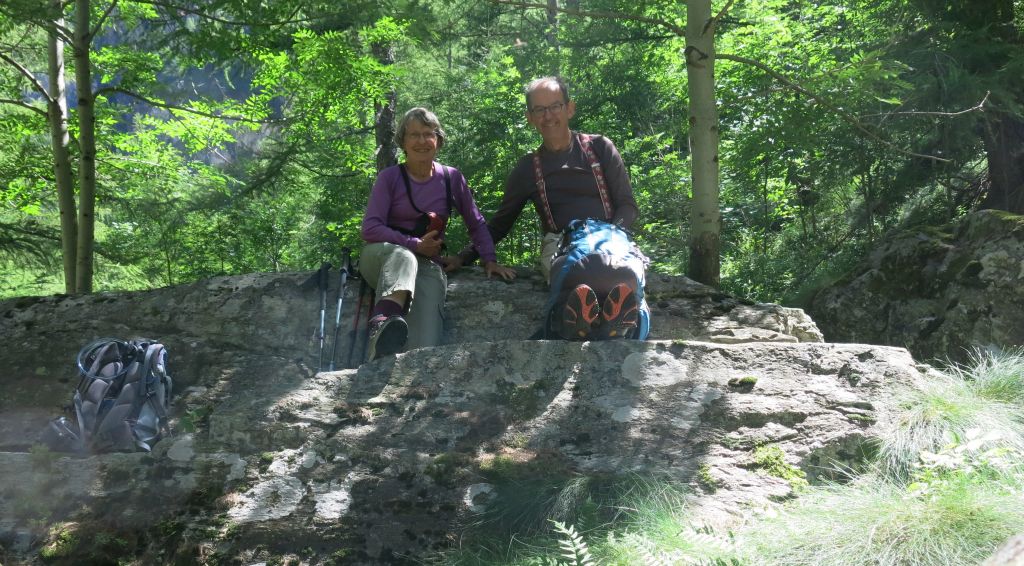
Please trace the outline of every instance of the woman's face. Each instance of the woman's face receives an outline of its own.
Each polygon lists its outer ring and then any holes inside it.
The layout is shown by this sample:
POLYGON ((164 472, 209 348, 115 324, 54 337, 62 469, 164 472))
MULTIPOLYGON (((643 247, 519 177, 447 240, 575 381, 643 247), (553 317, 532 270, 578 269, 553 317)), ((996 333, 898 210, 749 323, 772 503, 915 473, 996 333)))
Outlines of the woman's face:
POLYGON ((402 144, 402 148, 406 156, 406 161, 427 162, 432 162, 438 150, 438 139, 436 133, 433 128, 417 120, 413 119, 407 125, 402 144))

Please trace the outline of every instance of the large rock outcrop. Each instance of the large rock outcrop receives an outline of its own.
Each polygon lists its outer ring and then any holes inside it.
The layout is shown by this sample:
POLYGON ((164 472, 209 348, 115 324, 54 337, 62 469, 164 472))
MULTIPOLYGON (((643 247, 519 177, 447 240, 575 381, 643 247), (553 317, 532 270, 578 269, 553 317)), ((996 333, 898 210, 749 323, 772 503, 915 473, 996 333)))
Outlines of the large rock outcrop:
POLYGON ((0 454, 0 474, 5 478, 0 516, 8 545, 31 556, 35 524, 58 523, 80 541, 66 564, 98 551, 88 542, 98 536, 125 540, 133 556, 147 563, 195 560, 204 553, 251 563, 289 554, 317 564, 343 555, 342 564, 410 564, 458 537, 462 528, 533 481, 636 472, 665 476, 692 486, 694 520, 723 526, 746 512, 792 496, 800 472, 813 482, 836 464, 855 466, 894 386, 917 381, 921 373, 905 350, 881 347, 811 343, 714 344, 702 342, 624 342, 585 343, 516 341, 455 345, 418 350, 348 370, 305 377, 295 372, 242 371, 205 386, 192 386, 180 401, 179 435, 159 443, 152 454, 115 454, 76 459, 38 452, 0 454), (775 462, 766 465, 757 450, 775 446, 775 462), (75 520, 80 531, 59 521, 75 520), (779 476, 779 465, 793 473, 779 476))
MULTIPOLYGON (((224 374, 249 373, 259 380, 265 374, 291 373, 308 377, 318 370, 319 342, 316 338, 321 298, 315 286, 307 285, 311 273, 276 273, 213 278, 192 284, 132 293, 100 293, 82 296, 29 297, 0 301, 0 336, 5 337, 0 356, 0 377, 6 394, 0 398, 0 449, 25 449, 44 422, 68 402, 76 373, 75 356, 83 345, 98 338, 143 336, 162 339, 171 354, 173 376, 178 389, 214 381, 224 374)), ((651 338, 706 340, 727 343, 759 341, 790 342, 822 341, 821 333, 803 311, 771 304, 755 304, 728 296, 685 278, 653 275, 648 283, 648 298, 655 310, 651 338)), ((548 297, 542 279, 525 270, 514 283, 484 279, 478 270, 467 269, 450 278, 444 343, 469 343, 528 338, 540 327, 540 307, 548 297)), ((362 358, 365 344, 365 325, 362 321, 354 335, 353 324, 357 311, 365 317, 366 305, 360 306, 358 283, 353 281, 346 287, 335 367, 355 367, 362 358)), ((333 335, 337 280, 334 276, 328 296, 327 333, 333 335)), ((324 349, 324 369, 328 368, 334 344, 330 335, 324 349)))
POLYGON ((840 281, 816 294, 810 310, 815 320, 830 341, 884 344, 905 347, 918 359, 965 361, 973 348, 1015 348, 1024 343, 1024 217, 998 211, 986 210, 970 214, 955 225, 943 228, 904 231, 894 235, 870 255, 867 260, 840 281))
MULTIPOLYGON (((680 278, 655 278, 650 287, 657 339, 645 342, 523 341, 536 327, 543 286, 529 277, 509 285, 469 272, 451 279, 447 345, 413 351, 351 369, 316 373, 318 343, 309 338, 320 308, 317 291, 300 287, 308 273, 223 278, 151 292, 19 300, 0 303, 0 329, 15 348, 2 351, 3 383, 18 396, 4 399, 0 461, 0 563, 84 563, 132 559, 142 563, 267 563, 286 557, 308 564, 411 564, 456 539, 465 526, 500 513, 501 506, 538 477, 550 485, 584 476, 659 475, 692 486, 694 520, 726 525, 748 511, 791 496, 802 480, 817 481, 837 464, 857 466, 877 420, 885 418, 893 389, 920 380, 923 371, 902 348, 822 343, 812 322, 798 310, 742 302, 680 278), (157 335, 169 345, 180 394, 175 407, 175 436, 158 443, 153 453, 72 457, 27 448, 38 428, 66 400, 73 383, 70 361, 81 344, 99 335, 157 335)), ((346 297, 346 330, 356 307, 355 292, 346 297)), ((351 337, 342 333, 338 360, 346 360, 351 337)))

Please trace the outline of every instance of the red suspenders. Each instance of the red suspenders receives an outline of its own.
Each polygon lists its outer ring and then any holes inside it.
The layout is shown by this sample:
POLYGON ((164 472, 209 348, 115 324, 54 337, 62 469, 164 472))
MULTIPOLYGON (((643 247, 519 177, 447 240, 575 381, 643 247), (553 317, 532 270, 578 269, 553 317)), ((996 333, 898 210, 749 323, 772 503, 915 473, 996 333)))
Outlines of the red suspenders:
MULTIPOLYGON (((580 145, 591 167, 605 214, 605 221, 612 221, 613 212, 602 168, 591 146, 589 134, 578 134, 580 145)), ((546 186, 544 180, 538 148, 533 154, 534 173, 543 216, 547 227, 556 228, 556 226, 546 193, 546 186)))

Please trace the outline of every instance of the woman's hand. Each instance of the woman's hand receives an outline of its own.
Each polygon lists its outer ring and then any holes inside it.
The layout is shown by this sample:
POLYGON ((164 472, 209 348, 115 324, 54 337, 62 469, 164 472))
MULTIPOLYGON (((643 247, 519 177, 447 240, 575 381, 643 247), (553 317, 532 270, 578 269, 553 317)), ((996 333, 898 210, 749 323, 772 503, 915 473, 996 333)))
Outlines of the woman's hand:
POLYGON ((443 242, 438 236, 439 232, 437 230, 433 230, 426 233, 416 247, 416 253, 429 258, 433 258, 440 254, 443 242))
POLYGON ((502 278, 507 281, 510 281, 516 278, 516 273, 514 269, 504 266, 492 261, 493 262, 486 262, 484 266, 485 271, 489 280, 493 276, 497 276, 502 278))

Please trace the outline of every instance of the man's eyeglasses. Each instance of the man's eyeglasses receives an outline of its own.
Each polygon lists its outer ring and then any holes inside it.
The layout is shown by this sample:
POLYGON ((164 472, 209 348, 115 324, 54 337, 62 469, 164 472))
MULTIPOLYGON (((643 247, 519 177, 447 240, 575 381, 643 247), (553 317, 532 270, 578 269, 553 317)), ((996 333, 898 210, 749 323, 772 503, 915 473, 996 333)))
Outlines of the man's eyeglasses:
POLYGON ((546 106, 535 106, 529 109, 529 111, 532 115, 537 117, 542 116, 547 112, 554 114, 561 112, 566 106, 565 102, 559 102, 546 106))
POLYGON ((433 141, 437 139, 437 133, 432 131, 430 132, 405 132, 405 138, 409 140, 424 141, 433 141))

